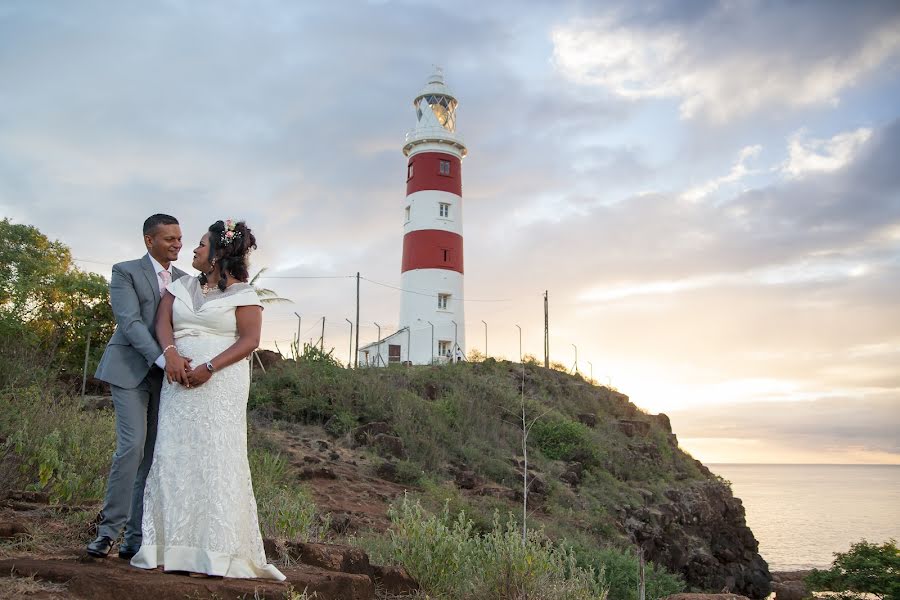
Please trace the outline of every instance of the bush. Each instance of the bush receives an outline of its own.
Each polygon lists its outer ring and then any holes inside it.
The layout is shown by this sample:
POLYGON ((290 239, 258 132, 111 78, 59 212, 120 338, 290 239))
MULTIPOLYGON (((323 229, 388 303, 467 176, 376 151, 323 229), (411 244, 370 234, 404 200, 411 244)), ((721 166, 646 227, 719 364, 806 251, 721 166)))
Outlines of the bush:
POLYGON ((894 539, 880 545, 868 543, 865 539, 852 545, 848 552, 834 554, 835 558, 832 568, 824 571, 815 569, 805 580, 809 590, 838 592, 838 598, 851 599, 863 598, 863 594, 873 594, 882 600, 900 600, 900 552, 894 539))
MULTIPOLYGON (((576 551, 580 564, 605 571, 610 597, 620 600, 638 600, 638 558, 633 552, 612 548, 580 548, 576 551)), ((679 577, 650 562, 645 565, 645 587, 647 600, 654 600, 684 591, 686 583, 679 577)))
POLYGON ((115 445, 114 415, 110 410, 84 411, 79 399, 64 396, 56 397, 42 387, 32 386, 0 392, 0 435, 5 441, 0 447, 0 456, 4 462, 18 462, 18 472, 6 474, 14 478, 6 482, 6 486, 24 486, 29 489, 49 492, 52 501, 94 501, 103 498, 112 453, 115 445))
POLYGON ((249 458, 261 532, 263 536, 283 541, 317 542, 322 540, 330 525, 330 519, 319 514, 317 508, 308 491, 292 481, 288 473, 288 463, 281 454, 268 449, 256 447, 250 449, 249 458))
POLYGON ((386 539, 363 541, 375 560, 402 563, 428 594, 438 598, 460 600, 490 598, 499 600, 525 598, 536 600, 585 599, 606 600, 607 590, 603 573, 577 566, 574 553, 569 548, 553 545, 540 531, 531 531, 523 544, 521 531, 512 516, 504 526, 500 521, 499 513, 495 513, 492 530, 482 535, 474 532, 473 523, 462 510, 453 519, 448 508, 439 516, 428 514, 419 503, 405 498, 388 512, 392 523, 386 539))
POLYGON ((530 435, 536 445, 543 455, 552 460, 578 460, 582 462, 589 462, 595 455, 596 451, 590 439, 589 430, 585 425, 563 417, 548 416, 535 422, 530 435))

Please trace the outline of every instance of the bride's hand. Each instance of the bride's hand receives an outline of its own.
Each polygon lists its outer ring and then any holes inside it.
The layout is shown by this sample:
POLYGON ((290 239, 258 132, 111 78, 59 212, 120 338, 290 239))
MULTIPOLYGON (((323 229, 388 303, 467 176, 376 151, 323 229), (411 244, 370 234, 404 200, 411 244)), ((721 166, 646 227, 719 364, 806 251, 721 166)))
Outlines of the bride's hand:
POLYGON ((203 367, 200 367, 196 369, 189 371, 186 375, 190 387, 196 387, 201 385, 206 382, 211 378, 212 374, 209 370, 203 367))

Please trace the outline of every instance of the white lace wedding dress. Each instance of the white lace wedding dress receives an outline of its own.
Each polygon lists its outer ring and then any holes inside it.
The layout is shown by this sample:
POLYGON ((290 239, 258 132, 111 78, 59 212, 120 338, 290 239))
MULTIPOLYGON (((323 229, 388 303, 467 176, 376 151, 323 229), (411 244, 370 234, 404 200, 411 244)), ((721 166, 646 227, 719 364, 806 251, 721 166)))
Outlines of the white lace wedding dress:
MULTIPOLYGON (((132 566, 151 569, 163 564, 166 571, 185 571, 239 578, 262 578, 284 580, 284 575, 266 561, 248 463, 246 409, 249 390, 249 362, 243 360, 219 370, 203 385, 193 389, 163 381, 154 458, 145 487, 142 546, 131 562, 132 566)), ((246 283, 233 284, 222 293, 216 288, 204 297, 196 278, 184 276, 166 288, 175 296, 173 315, 175 342, 179 353, 192 359, 194 368, 204 368, 206 362, 234 343, 237 337, 235 310, 238 306, 261 305, 254 289, 246 283)))

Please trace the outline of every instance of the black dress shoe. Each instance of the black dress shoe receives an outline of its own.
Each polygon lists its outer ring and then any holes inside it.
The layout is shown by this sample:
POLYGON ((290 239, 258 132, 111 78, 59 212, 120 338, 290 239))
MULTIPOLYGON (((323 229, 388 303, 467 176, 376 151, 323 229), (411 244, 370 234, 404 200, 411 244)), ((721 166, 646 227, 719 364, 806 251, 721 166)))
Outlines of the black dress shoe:
POLYGON ((114 543, 112 539, 106 536, 100 536, 87 545, 87 553, 92 556, 102 558, 106 558, 114 543))
POLYGON ((138 552, 141 546, 136 546, 120 545, 119 547, 118 554, 119 558, 129 560, 135 556, 138 552))

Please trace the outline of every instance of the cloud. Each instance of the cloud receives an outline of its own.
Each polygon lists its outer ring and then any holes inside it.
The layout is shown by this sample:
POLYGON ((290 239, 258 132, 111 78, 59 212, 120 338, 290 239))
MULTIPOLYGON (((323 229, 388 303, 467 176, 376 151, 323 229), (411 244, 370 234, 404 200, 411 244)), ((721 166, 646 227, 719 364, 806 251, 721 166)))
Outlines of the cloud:
POLYGON ((871 137, 872 132, 871 128, 860 128, 853 131, 838 134, 827 140, 814 139, 810 140, 805 140, 802 133, 795 134, 789 142, 789 158, 783 168, 784 172, 793 177, 801 177, 808 172, 827 172, 839 169, 848 164, 859 150, 871 137))
POLYGON ((848 88, 900 56, 900 22, 895 5, 873 3, 868 10, 841 22, 834 13, 820 13, 816 4, 800 4, 789 7, 755 2, 714 4, 712 8, 686 24, 683 19, 625 19, 619 14, 577 19, 554 28, 551 35, 554 48, 554 62, 562 75, 583 86, 596 86, 627 99, 677 98, 682 118, 722 123, 770 107, 793 107, 835 105, 848 88))

